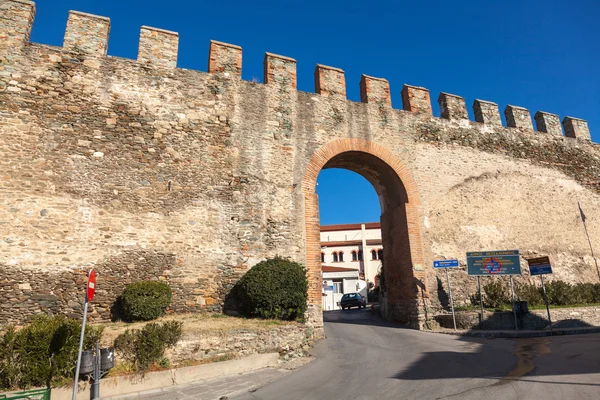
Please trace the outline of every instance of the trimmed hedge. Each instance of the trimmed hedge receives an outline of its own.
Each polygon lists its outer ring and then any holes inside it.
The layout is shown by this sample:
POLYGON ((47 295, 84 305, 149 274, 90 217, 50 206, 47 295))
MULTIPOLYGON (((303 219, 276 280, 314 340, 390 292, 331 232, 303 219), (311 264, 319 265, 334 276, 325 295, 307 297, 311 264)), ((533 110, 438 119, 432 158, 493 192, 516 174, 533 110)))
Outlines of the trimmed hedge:
MULTIPOLYGON (((4 332, 0 339, 0 387, 6 389, 25 389, 30 387, 43 386, 49 387, 66 379, 73 379, 77 356, 81 323, 77 320, 56 316, 52 317, 41 315, 34 318, 29 325, 17 331, 14 326, 9 326, 4 332)), ((84 340, 84 349, 91 349, 100 338, 103 328, 101 327, 87 325, 84 340)))
POLYGON ((139 372, 147 371, 152 364, 168 364, 168 362, 164 362, 163 357, 166 348, 175 346, 182 334, 182 328, 183 322, 175 321, 168 321, 161 324, 157 323, 151 323, 147 324, 140 330, 128 330, 115 339, 114 346, 118 351, 120 356, 132 365, 131 366, 139 372))
POLYGON ((308 281, 306 275, 306 270, 301 264, 278 257, 258 263, 253 267, 239 280, 234 289, 238 303, 239 311, 246 316, 269 319, 292 320, 302 319, 307 309, 307 301, 308 281))
POLYGON ((172 296, 170 287, 166 283, 158 281, 141 281, 127 285, 123 293, 119 299, 123 318, 127 321, 146 321, 155 319, 163 315, 166 309, 171 303, 172 296))
MULTIPOLYGON (((558 280, 554 281, 546 282, 545 286, 549 304, 561 306, 572 305, 580 305, 600 303, 600 284, 585 283, 571 284, 558 280)), ((511 303, 510 288, 506 280, 499 279, 495 279, 483 287, 484 292, 484 303, 486 307, 494 308, 509 307, 511 303)), ((530 306, 544 305, 543 292, 541 287, 534 284, 523 283, 515 285, 515 298, 528 302, 530 306)))

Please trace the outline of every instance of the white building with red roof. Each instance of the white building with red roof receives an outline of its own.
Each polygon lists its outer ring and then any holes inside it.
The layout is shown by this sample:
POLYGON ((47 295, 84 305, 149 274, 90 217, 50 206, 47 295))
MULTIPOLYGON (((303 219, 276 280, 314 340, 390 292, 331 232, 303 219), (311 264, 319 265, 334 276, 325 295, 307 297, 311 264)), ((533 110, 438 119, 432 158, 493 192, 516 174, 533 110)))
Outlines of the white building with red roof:
POLYGON ((322 225, 320 234, 321 242, 321 257, 323 281, 323 310, 330 310, 340 309, 338 303, 344 293, 358 292, 367 298, 367 286, 372 287, 376 285, 376 275, 380 272, 383 254, 380 224, 377 222, 366 223, 327 225, 322 225))

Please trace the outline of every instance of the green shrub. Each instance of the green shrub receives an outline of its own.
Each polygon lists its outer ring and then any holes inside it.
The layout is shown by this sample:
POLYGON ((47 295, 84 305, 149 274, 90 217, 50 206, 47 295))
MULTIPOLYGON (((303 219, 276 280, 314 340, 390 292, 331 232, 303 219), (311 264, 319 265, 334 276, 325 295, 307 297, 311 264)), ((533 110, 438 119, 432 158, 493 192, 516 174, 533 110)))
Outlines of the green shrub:
POLYGON ((500 279, 493 279, 491 282, 483 286, 483 290, 485 294, 483 299, 486 307, 495 308, 500 308, 507 305, 511 305, 510 289, 508 285, 504 280, 500 279))
POLYGON ((534 306, 539 305, 544 303, 543 295, 541 287, 538 287, 532 284, 523 283, 516 286, 515 290, 517 298, 523 301, 527 301, 530 306, 534 306))
POLYGON ((160 363, 164 359, 163 355, 166 348, 175 346, 182 334, 182 322, 174 321, 170 321, 162 323, 151 323, 147 324, 140 330, 128 330, 115 339, 114 346, 118 351, 120 356, 130 364, 135 369, 140 372, 147 371, 152 364, 160 363))
MULTIPOLYGON (((27 388, 33 386, 50 386, 67 378, 72 379, 76 363, 81 325, 79 321, 58 316, 51 317, 42 315, 34 318, 29 325, 17 331, 12 326, 7 329, 0 340, 0 386, 7 389, 20 388, 27 388)), ((85 348, 91 348, 93 343, 101 336, 102 327, 87 326, 84 341, 85 348)))
POLYGON ((235 288, 239 309, 245 316, 271 319, 292 320, 303 318, 307 308, 307 296, 308 284, 305 268, 298 263, 278 257, 258 263, 250 269, 237 283, 235 288))
POLYGON ((576 303, 575 298, 574 291, 572 285, 562 281, 553 281, 546 284, 546 288, 548 299, 550 304, 557 305, 567 305, 576 303))
POLYGON ((120 299, 123 318, 128 321, 146 321, 155 319, 164 314, 165 309, 171 304, 171 290, 166 283, 158 281, 139 281, 131 284, 126 287, 120 299))

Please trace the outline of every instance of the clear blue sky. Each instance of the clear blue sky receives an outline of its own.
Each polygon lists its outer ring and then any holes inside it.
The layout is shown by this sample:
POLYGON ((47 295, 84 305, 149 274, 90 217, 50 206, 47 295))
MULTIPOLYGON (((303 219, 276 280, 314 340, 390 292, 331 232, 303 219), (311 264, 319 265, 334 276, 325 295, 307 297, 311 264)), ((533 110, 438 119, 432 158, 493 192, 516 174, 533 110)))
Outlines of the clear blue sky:
MULTIPOLYGON (((427 87, 431 91, 435 116, 440 114, 436 101, 440 90, 465 97, 472 118, 471 104, 475 98, 493 101, 499 104, 501 112, 507 104, 527 107, 532 115, 538 110, 588 119, 593 141, 600 142, 600 0, 413 1, 291 0, 269 1, 245 1, 71 0, 38 0, 32 41, 61 46, 69 9, 111 17, 111 32, 108 53, 116 56, 136 58, 140 25, 148 25, 180 32, 179 67, 206 71, 209 39, 214 39, 240 45, 243 49, 243 79, 263 78, 263 59, 265 51, 292 57, 298 61, 298 88, 312 93, 314 67, 317 62, 345 69, 348 98, 359 101, 359 81, 362 73, 390 80, 393 106, 401 109, 400 91, 403 83, 427 87)), ((354 174, 326 170, 320 176, 318 189, 322 204, 321 219, 323 224, 378 220, 379 206, 374 192, 368 183, 354 174), (353 188, 349 197, 345 195, 347 188, 353 188), (356 190, 357 185, 371 190, 356 190)))

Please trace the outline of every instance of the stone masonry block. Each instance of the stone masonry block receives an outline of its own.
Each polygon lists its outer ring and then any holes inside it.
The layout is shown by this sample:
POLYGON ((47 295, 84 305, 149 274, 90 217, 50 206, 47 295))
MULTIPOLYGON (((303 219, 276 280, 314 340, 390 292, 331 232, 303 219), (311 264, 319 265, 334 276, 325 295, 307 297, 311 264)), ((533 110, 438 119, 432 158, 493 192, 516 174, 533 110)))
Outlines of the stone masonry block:
POLYGON ((20 48, 29 41, 31 30, 36 11, 34 3, 26 0, 0 0, 0 49, 11 48, 20 48))
POLYGON ((177 63, 179 34, 174 32, 146 26, 141 26, 140 37, 138 52, 138 61, 147 63, 162 67, 175 68, 177 63))
POLYGON ((580 119, 568 116, 563 119, 563 125, 565 132, 565 136, 582 140, 591 141, 591 137, 587 121, 580 119))
POLYGON ((382 104, 391 107, 391 98, 389 82, 385 79, 372 77, 366 75, 362 75, 360 83, 360 92, 361 102, 366 103, 371 103, 382 104))
POLYGON ((98 55, 107 55, 108 38, 110 30, 110 19, 105 17, 74 11, 70 11, 67 24, 66 32, 64 38, 63 46, 66 50, 98 55))
POLYGON ((502 124, 499 112, 498 104, 492 102, 481 100, 476 99, 473 104, 473 106, 475 121, 486 124, 491 125, 501 126, 502 124))
POLYGON ((508 127, 510 127, 529 130, 533 130, 533 127, 529 111, 525 108, 511 105, 507 105, 504 111, 508 127))
POLYGON ((432 114, 432 110, 430 97, 429 90, 425 88, 408 85, 405 83, 401 92, 403 105, 404 110, 416 113, 423 113, 432 114))
POLYGON ((438 98, 438 102, 440 107, 441 113, 441 118, 455 120, 468 119, 468 113, 466 107, 466 103, 464 98, 459 96, 442 92, 438 98))
POLYGON ((559 117, 558 115, 545 112, 538 111, 534 116, 536 122, 537 130, 541 132, 549 133, 553 135, 561 136, 563 135, 559 117))
POLYGON ((296 66, 296 61, 295 59, 278 55, 266 52, 264 60, 264 84, 274 84, 284 88, 296 89, 297 85, 296 66))
POLYGON ((315 89, 316 93, 326 96, 333 96, 345 98, 346 96, 345 76, 343 70, 336 68, 317 64, 315 71, 315 89))
POLYGON ((211 40, 210 45, 209 52, 208 73, 218 73, 231 74, 235 77, 241 78, 242 66, 242 48, 239 46, 211 40))

